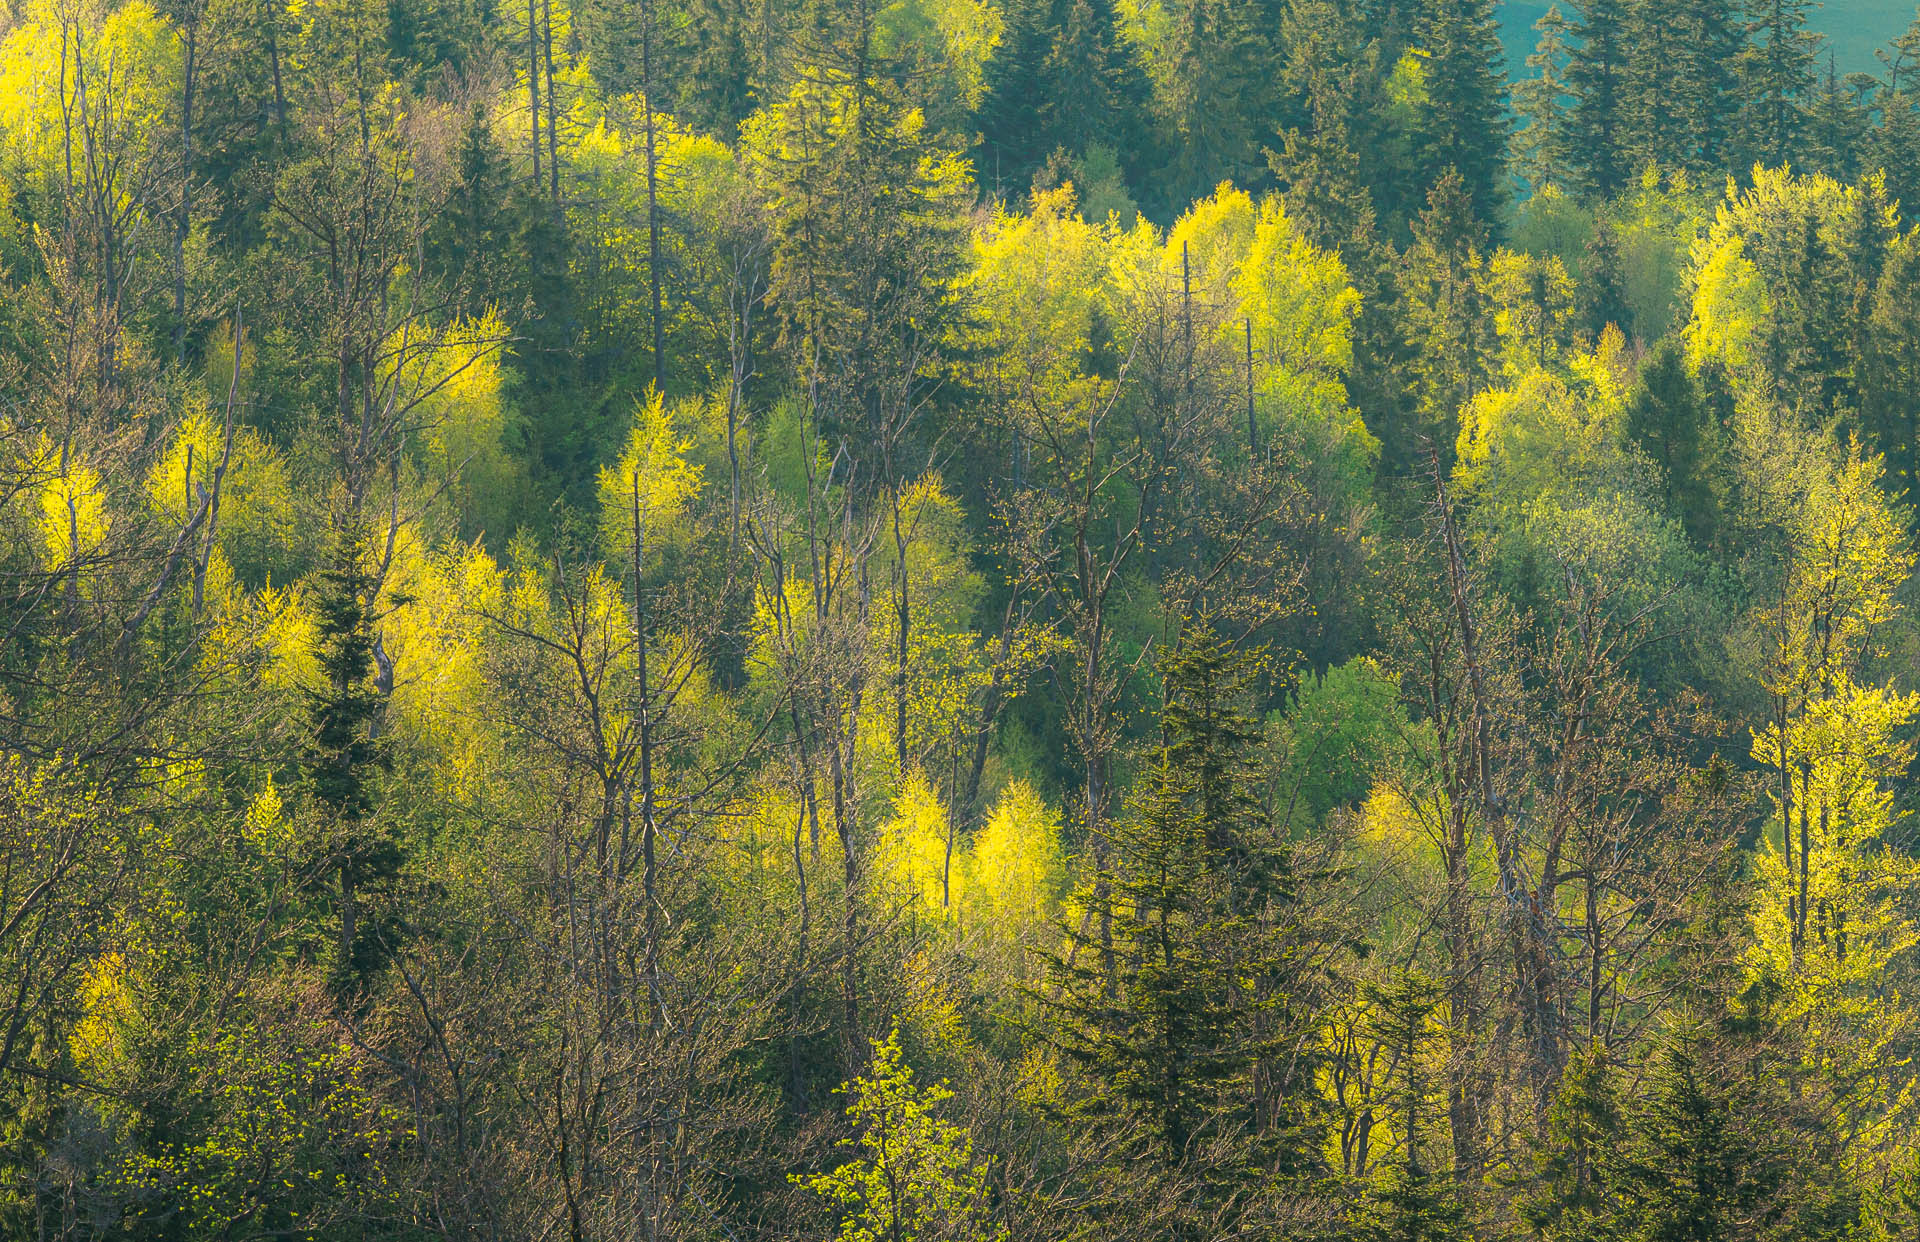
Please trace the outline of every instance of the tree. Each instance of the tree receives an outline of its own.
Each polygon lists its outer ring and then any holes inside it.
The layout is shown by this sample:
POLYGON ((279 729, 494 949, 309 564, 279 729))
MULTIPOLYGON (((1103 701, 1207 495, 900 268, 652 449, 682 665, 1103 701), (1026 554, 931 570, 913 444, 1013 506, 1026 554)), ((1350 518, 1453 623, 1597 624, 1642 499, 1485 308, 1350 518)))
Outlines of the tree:
MULTIPOLYGON (((1431 190, 1428 209, 1415 225, 1415 242, 1406 255, 1401 280, 1403 329, 1410 352, 1421 434, 1449 453, 1456 438, 1457 420, 1463 408, 1490 384, 1497 337, 1484 287, 1486 232, 1475 212, 1464 180, 1456 173, 1445 176, 1431 190)), ((1389 450, 1417 460, 1421 448, 1416 444, 1391 446, 1389 450)))
POLYGON ((954 1096, 944 1083, 921 1087, 903 1058, 897 1022, 885 1039, 873 1041, 870 1068, 843 1088, 850 1099, 846 1112, 857 1133, 840 1144, 860 1153, 830 1173, 792 1179, 833 1203, 842 1212, 839 1242, 997 1242, 1008 1237, 1006 1227, 991 1220, 987 1169, 974 1156, 968 1131, 938 1116, 936 1110, 954 1096))
POLYGON ((1689 371, 1683 347, 1671 339, 1661 341, 1641 368, 1639 386, 1627 408, 1627 434, 1649 456, 1660 470, 1668 514, 1682 523, 1691 538, 1704 545, 1712 539, 1719 502, 1712 490, 1720 431, 1699 383, 1689 371))
POLYGON ((1738 149, 1743 165, 1758 163, 1775 169, 1793 163, 1806 130, 1808 103, 1816 82, 1815 66, 1820 37, 1806 29, 1811 0, 1754 0, 1749 14, 1750 41, 1739 58, 1741 106, 1738 149))
POLYGON ((303 764, 319 820, 320 848, 314 863, 315 879, 332 882, 338 925, 331 968, 333 986, 343 1000, 353 1000, 393 952, 396 927, 389 914, 367 904, 400 875, 405 859, 401 845, 376 818, 378 777, 388 763, 377 728, 384 697, 377 678, 375 622, 379 581, 365 531, 346 518, 337 526, 315 604, 318 659, 324 683, 309 698, 310 739, 303 764))
POLYGON ((1257 1063, 1287 1042, 1288 973, 1283 939, 1271 929, 1276 909, 1291 900, 1288 867, 1254 792, 1251 749, 1257 734, 1242 705, 1252 667, 1202 623, 1195 623, 1163 666, 1167 699, 1162 714, 1163 741, 1143 789, 1108 830, 1104 862, 1078 902, 1110 913, 1107 939, 1069 927, 1068 952, 1054 961, 1047 1040, 1097 1076, 1098 1092, 1079 1107, 1091 1119, 1110 1126, 1140 1127, 1154 1161, 1196 1176, 1209 1199, 1230 1194, 1256 1152, 1295 1135, 1243 1131, 1234 1100, 1257 1063))
POLYGON ((1426 0, 1420 12, 1417 36, 1426 53, 1424 64, 1425 96, 1413 130, 1416 179, 1429 187, 1438 187, 1453 169, 1464 187, 1474 218, 1484 227, 1494 227, 1505 199, 1508 123, 1503 51, 1491 0, 1426 0))
POLYGON ((1608 199, 1628 183, 1632 171, 1627 162, 1628 120, 1628 8, 1624 0, 1585 0, 1574 5, 1570 32, 1573 44, 1565 74, 1569 102, 1564 123, 1565 144, 1575 181, 1573 188, 1589 199, 1608 199))
POLYGON ((1889 246, 1875 292, 1868 327, 1869 344, 1863 378, 1861 424, 1874 449, 1885 457, 1890 481, 1910 506, 1920 497, 1920 232, 1910 231, 1889 246))
POLYGON ((1446 1171, 1433 1168, 1424 1152, 1427 1110, 1432 1093, 1427 1062, 1437 990, 1431 981, 1415 973, 1404 973, 1390 982, 1372 989, 1368 998, 1371 1036, 1389 1062, 1386 1105, 1391 1109, 1399 1152, 1353 1215, 1352 1236, 1374 1242, 1440 1242, 1471 1237, 1464 1208, 1446 1171))
POLYGON ((1535 75, 1513 86, 1514 113, 1526 123, 1514 136, 1512 141, 1515 170, 1535 193, 1548 185, 1565 185, 1570 177, 1563 131, 1563 108, 1568 86, 1566 75, 1569 58, 1567 39, 1569 24, 1556 5, 1551 5, 1533 27, 1539 36, 1535 50, 1526 60, 1527 66, 1535 75))

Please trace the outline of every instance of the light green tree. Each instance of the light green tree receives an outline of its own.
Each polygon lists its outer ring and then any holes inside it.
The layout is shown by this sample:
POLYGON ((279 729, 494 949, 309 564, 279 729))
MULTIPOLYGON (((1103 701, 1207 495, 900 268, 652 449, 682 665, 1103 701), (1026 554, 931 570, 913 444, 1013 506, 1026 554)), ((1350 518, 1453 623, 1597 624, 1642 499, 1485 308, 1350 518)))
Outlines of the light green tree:
POLYGON ((974 1160, 969 1132, 939 1117, 935 1111, 953 1095, 943 1083, 919 1086, 903 1057, 897 1024, 884 1040, 873 1041, 870 1069, 842 1088, 851 1100, 846 1111, 858 1134, 842 1144, 859 1152, 855 1158, 828 1173, 794 1180, 837 1205, 841 1213, 838 1242, 999 1242, 1007 1236, 1006 1228, 993 1222, 988 1209, 985 1168, 974 1160))

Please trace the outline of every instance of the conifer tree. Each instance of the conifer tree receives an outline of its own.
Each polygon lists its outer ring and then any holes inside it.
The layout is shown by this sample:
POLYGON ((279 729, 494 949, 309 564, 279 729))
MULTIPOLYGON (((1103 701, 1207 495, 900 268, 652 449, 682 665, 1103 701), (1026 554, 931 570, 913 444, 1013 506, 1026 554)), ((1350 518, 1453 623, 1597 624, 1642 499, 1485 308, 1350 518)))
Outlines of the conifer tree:
POLYGON ((320 852, 314 867, 314 882, 330 884, 338 924, 331 967, 333 988, 344 998, 352 998, 392 951, 392 922, 367 912, 368 897, 397 876, 405 859, 398 842, 376 819, 378 777, 389 761, 376 733, 384 698, 375 683, 374 597, 379 587, 369 562, 371 551, 363 528, 353 519, 343 519, 335 530, 327 564, 321 573, 314 606, 318 661, 324 682, 308 696, 309 736, 303 767, 319 816, 320 852))
POLYGON ((1464 1208, 1447 1171, 1434 1168, 1426 1153, 1431 1112, 1438 1110, 1428 1067, 1438 998, 1437 984, 1416 971, 1406 971, 1389 983, 1368 989, 1369 1037, 1378 1045, 1387 1073, 1385 1100, 1398 1149, 1370 1194, 1356 1206, 1349 1236, 1369 1242, 1444 1242, 1471 1237, 1464 1208))
POLYGON ((1420 184, 1430 187, 1438 185, 1450 169, 1455 170, 1463 183, 1475 217, 1484 227, 1493 227, 1506 197, 1506 150, 1509 127, 1503 51, 1491 0, 1424 0, 1416 33, 1425 54, 1425 97, 1414 127, 1415 174, 1420 184))
POLYGON ((1545 1115, 1541 1136, 1534 1143, 1534 1182, 1518 1199, 1519 1214, 1546 1242, 1585 1242, 1618 1236, 1616 1189, 1620 1146, 1625 1133, 1613 1068, 1602 1049, 1585 1049, 1570 1059, 1545 1115))
POLYGON ((1087 901, 1101 891, 1111 914, 1111 948, 1082 928, 1069 928, 1070 952, 1054 962, 1049 1041, 1094 1073, 1106 1092, 1083 1106, 1091 1119, 1141 1131, 1155 1160, 1195 1175, 1211 1194, 1231 1195, 1231 1186, 1249 1174, 1249 1153, 1283 1136, 1247 1134, 1245 1081, 1255 1062, 1286 1042, 1284 946, 1269 926, 1274 910, 1290 901, 1289 870, 1257 796, 1252 750, 1259 733, 1244 704, 1252 665, 1203 624, 1196 624, 1164 666, 1167 702, 1162 714, 1162 746, 1133 805, 1110 826, 1103 872, 1086 887, 1087 901))
MULTIPOLYGON (((1459 412, 1491 382, 1498 340, 1485 287, 1487 238, 1462 179, 1452 172, 1432 188, 1428 209, 1414 225, 1414 244, 1406 253, 1401 274, 1402 324, 1410 355, 1421 434, 1430 440, 1449 463, 1457 436, 1459 412)), ((1424 456, 1424 449, 1418 443, 1400 448, 1414 459, 1424 456)))
POLYGON ((1596 220, 1580 264, 1578 291, 1578 309, 1586 331, 1597 340, 1610 324, 1631 336, 1635 327, 1632 314, 1625 297, 1624 278, 1617 234, 1612 224, 1603 217, 1596 220))
POLYGON ((1535 75, 1513 86, 1514 111, 1525 123, 1513 136, 1515 170, 1534 191, 1549 185, 1565 185, 1569 178, 1562 124, 1568 59, 1567 22, 1556 3, 1533 25, 1538 37, 1535 51, 1525 61, 1535 75))
POLYGON ((1885 456, 1890 484, 1911 504, 1920 499, 1920 231, 1911 230, 1889 245, 1869 316, 1867 356, 1863 372, 1861 424, 1875 449, 1885 456))
POLYGON ((1794 162, 1807 126, 1807 106, 1815 85, 1819 37, 1807 29, 1807 16, 1813 0, 1750 0, 1748 28, 1752 35, 1739 61, 1742 107, 1739 122, 1739 149, 1743 166, 1757 163, 1774 169, 1794 162))
POLYGON ((1836 57, 1830 49, 1826 69, 1807 107, 1804 165, 1808 171, 1821 173, 1843 182, 1853 182, 1859 176, 1870 120, 1865 96, 1873 83, 1856 75, 1839 76, 1836 57))
POLYGON ((1651 162, 1664 172, 1688 171, 1709 179, 1725 172, 1732 155, 1729 144, 1738 108, 1736 67, 1745 31, 1733 0, 1639 0, 1628 11, 1625 28, 1626 52, 1621 111, 1624 123, 1622 175, 1630 180, 1651 162))
POLYGON ((1712 539, 1718 507, 1711 486, 1716 464, 1717 427, 1699 385, 1689 370, 1684 349, 1679 341, 1666 337, 1654 350, 1642 367, 1639 387, 1627 408, 1627 435, 1649 456, 1660 471, 1669 515, 1681 523, 1691 538, 1703 545, 1712 539))
POLYGON ((1572 5, 1571 50, 1565 77, 1569 101, 1563 128, 1576 191, 1591 199, 1608 199, 1627 183, 1631 175, 1626 148, 1628 137, 1628 8, 1625 0, 1582 0, 1572 5))

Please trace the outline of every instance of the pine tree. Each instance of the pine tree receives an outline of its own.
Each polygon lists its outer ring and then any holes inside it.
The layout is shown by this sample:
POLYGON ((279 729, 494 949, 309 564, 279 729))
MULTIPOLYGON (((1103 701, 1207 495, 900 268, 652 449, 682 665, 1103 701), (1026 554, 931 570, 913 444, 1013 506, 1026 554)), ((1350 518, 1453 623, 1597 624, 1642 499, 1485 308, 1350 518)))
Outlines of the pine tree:
POLYGON ((1608 199, 1629 182, 1631 172, 1626 149, 1628 138, 1628 12, 1626 0, 1583 0, 1572 5, 1574 16, 1570 27, 1573 43, 1566 74, 1569 103, 1564 123, 1566 149, 1576 191, 1591 199, 1608 199))
POLYGON ((1006 7, 1001 44, 989 64, 987 87, 977 115, 982 138, 975 173, 998 191, 1027 185, 1055 152, 1079 158, 1097 146, 1119 153, 1131 187, 1142 185, 1147 170, 1156 167, 1146 115, 1151 87, 1132 47, 1117 33, 1110 0, 1021 0, 1006 7))
POLYGON ((1624 26, 1625 64, 1621 79, 1621 172, 1629 178, 1651 165, 1668 170, 1693 166, 1695 158, 1694 102, 1676 79, 1676 69, 1685 63, 1685 46, 1692 36, 1675 5, 1658 0, 1640 0, 1628 9, 1624 26))
POLYGON ((517 221, 510 205, 514 177, 484 109, 476 107, 470 112, 461 135, 454 183, 443 211, 428 230, 425 246, 433 268, 444 274, 454 289, 459 313, 473 318, 492 305, 514 314, 527 286, 515 256, 517 221))
POLYGON ((1260 142, 1271 132, 1278 68, 1270 41, 1258 23, 1257 5, 1241 0, 1187 0, 1175 18, 1175 35, 1167 59, 1167 70, 1160 82, 1159 104, 1171 146, 1167 203, 1176 209, 1207 194, 1221 180, 1247 184, 1263 165, 1260 142))
POLYGON ((1683 98, 1692 130, 1693 160, 1682 163, 1685 168, 1713 178, 1732 169, 1740 108, 1739 63, 1748 36, 1736 0, 1679 0, 1679 11, 1672 14, 1688 33, 1668 85, 1683 98))
POLYGON ((1476 220, 1491 228, 1506 197, 1505 177, 1508 122, 1503 50, 1491 0, 1425 0, 1416 34, 1425 53, 1426 97, 1415 122, 1414 151, 1418 183, 1432 188, 1453 169, 1465 186, 1476 220))
POLYGON ((753 76, 755 61, 748 47, 745 17, 731 0, 690 0, 685 9, 686 32, 683 36, 686 52, 674 75, 678 80, 677 118, 701 130, 731 142, 740 123, 751 113, 754 101, 753 76))
POLYGON ((1815 64, 1820 38, 1806 29, 1811 0, 1751 0, 1748 28, 1752 36, 1740 60, 1740 91, 1743 103, 1739 120, 1740 148, 1743 165, 1786 166, 1796 161, 1807 125, 1806 107, 1815 84, 1815 64))

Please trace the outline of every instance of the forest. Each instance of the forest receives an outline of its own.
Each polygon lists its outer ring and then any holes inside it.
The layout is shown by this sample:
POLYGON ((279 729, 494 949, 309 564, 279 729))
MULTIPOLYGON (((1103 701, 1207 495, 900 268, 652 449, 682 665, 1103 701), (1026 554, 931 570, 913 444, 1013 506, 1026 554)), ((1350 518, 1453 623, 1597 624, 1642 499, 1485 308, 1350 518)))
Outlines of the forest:
POLYGON ((0 1238, 566 1242, 1756 1242, 1920 1237, 1920 226, 1920 20, 1843 74, 1810 0, 1560 0, 1513 76, 1491 0, 0 0, 0 1238))

